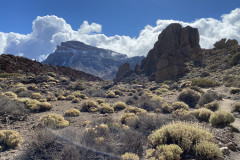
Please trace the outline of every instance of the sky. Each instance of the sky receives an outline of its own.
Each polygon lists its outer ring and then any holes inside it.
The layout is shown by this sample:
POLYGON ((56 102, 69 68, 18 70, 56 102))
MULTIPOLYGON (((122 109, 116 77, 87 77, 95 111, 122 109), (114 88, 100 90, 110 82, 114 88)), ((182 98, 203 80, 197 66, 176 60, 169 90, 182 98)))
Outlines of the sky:
POLYGON ((109 49, 132 56, 138 56, 147 55, 148 51, 152 48, 162 30, 171 23, 179 23, 185 26, 189 25, 193 27, 198 28, 200 36, 200 44, 202 48, 212 48, 214 43, 222 38, 236 39, 240 42, 240 0, 143 0, 0 0, 0 54, 3 53, 18 55, 41 61, 45 59, 62 41, 74 40, 78 40, 97 47, 109 49))

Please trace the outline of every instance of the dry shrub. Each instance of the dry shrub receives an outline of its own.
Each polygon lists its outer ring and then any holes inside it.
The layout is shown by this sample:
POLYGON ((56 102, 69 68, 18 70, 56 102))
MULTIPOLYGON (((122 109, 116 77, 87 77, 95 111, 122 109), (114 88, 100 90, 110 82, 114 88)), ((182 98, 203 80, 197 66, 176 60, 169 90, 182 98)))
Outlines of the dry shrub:
POLYGON ((66 116, 71 117, 75 117, 80 115, 80 111, 74 108, 72 108, 67 110, 64 112, 65 117, 66 116))
POLYGON ((119 98, 119 95, 116 95, 113 91, 109 91, 105 94, 105 98, 119 98))
POLYGON ((219 159, 222 155, 222 153, 216 144, 211 142, 205 141, 201 141, 200 143, 196 144, 196 146, 194 148, 196 156, 201 159, 206 159, 210 160, 215 159, 219 159))
POLYGON ((188 110, 189 108, 189 107, 186 103, 177 101, 178 102, 175 102, 172 104, 173 110, 174 111, 182 109, 184 110, 188 110))
POLYGON ((201 87, 204 88, 214 87, 214 86, 218 85, 218 83, 212 80, 204 78, 194 78, 196 79, 192 79, 192 85, 195 86, 201 87))
POLYGON ((147 94, 143 94, 139 99, 139 103, 138 105, 139 107, 144 109, 148 111, 153 111, 157 109, 157 108, 161 108, 162 102, 163 104, 163 98, 159 96, 148 93, 147 94))
POLYGON ((179 100, 184 102, 190 106, 188 107, 194 108, 196 104, 197 104, 199 99, 200 99, 200 95, 199 93, 195 91, 190 89, 187 89, 183 91, 179 94, 178 99, 179 100))
POLYGON ((65 120, 62 116, 54 113, 53 113, 46 115, 41 118, 40 119, 41 124, 45 126, 50 128, 55 129, 63 128, 69 125, 69 122, 65 120))
POLYGON ((136 114, 132 113, 124 113, 119 117, 119 121, 123 124, 128 124, 132 122, 130 121, 133 121, 137 119, 138 117, 136 114))
POLYGON ((240 102, 236 102, 238 103, 233 104, 232 109, 233 107, 232 112, 236 112, 240 113, 240 102))
POLYGON ((82 103, 82 107, 81 111, 86 112, 94 112, 98 111, 99 107, 97 103, 93 100, 86 100, 82 103))
POLYGON ((177 145, 175 144, 171 144, 169 145, 161 145, 159 146, 155 149, 148 149, 146 152, 146 157, 147 159, 151 159, 168 160, 180 160, 181 158, 181 154, 183 153, 182 149, 177 145))
POLYGON ((66 97, 67 100, 72 100, 76 98, 74 95, 69 95, 67 96, 66 97))
POLYGON ((164 102, 161 107, 162 107, 162 112, 165 113, 170 113, 174 110, 173 109, 172 105, 171 105, 166 102, 164 102))
POLYGON ((42 95, 39 93, 33 93, 31 97, 33 99, 34 99, 38 100, 42 98, 42 95))
POLYGON ((6 92, 2 95, 6 95, 5 96, 10 98, 13 99, 17 99, 17 95, 13 92, 10 91, 6 92))
POLYGON ((66 97, 64 96, 58 96, 57 100, 66 100, 66 97))
POLYGON ((235 120, 235 118, 233 114, 225 111, 218 111, 214 112, 210 117, 210 120, 209 120, 212 125, 215 126, 224 126, 229 125, 229 124, 234 122, 235 120))
POLYGON ((78 98, 74 98, 72 101, 72 103, 78 103, 82 100, 78 98))
POLYGON ((126 113, 133 113, 139 115, 139 114, 143 114, 147 113, 147 111, 143 109, 136 107, 131 106, 127 107, 124 111, 126 113))
POLYGON ((11 130, 0 130, 0 151, 3 150, 9 149, 10 148, 14 148, 20 145, 23 141, 22 137, 20 136, 18 132, 11 130))
POLYGON ((104 103, 106 101, 103 99, 98 99, 96 100, 98 104, 104 103))
POLYGON ((139 160, 138 154, 137 156, 136 154, 127 152, 126 154, 125 152, 125 154, 121 156, 121 160, 139 160))
POLYGON ((175 122, 175 123, 167 125, 153 132, 148 138, 151 142, 154 147, 156 147, 160 145, 169 144, 176 144, 182 148, 184 152, 191 152, 191 151, 195 144, 196 144, 201 141, 206 141, 213 142, 214 138, 213 134, 203 129, 199 126, 196 124, 187 123, 179 122, 175 122))
POLYGON ((122 102, 116 102, 116 104, 115 102, 113 106, 114 110, 115 111, 119 111, 124 109, 128 107, 127 106, 126 103, 122 102))
POLYGON ((50 103, 46 102, 40 102, 35 99, 25 98, 20 98, 22 99, 18 99, 18 101, 24 103, 28 109, 29 109, 33 112, 38 112, 47 111, 51 109, 52 109, 52 105, 50 103))
POLYGON ((215 100, 220 100, 221 98, 216 92, 210 91, 208 92, 203 94, 200 98, 198 102, 198 106, 200 107, 205 106, 203 105, 211 102, 215 100))
POLYGON ((201 108, 191 112, 190 113, 195 116, 198 120, 203 121, 204 121, 208 122, 210 117, 212 113, 212 111, 206 108, 201 108))
POLYGON ((109 113, 113 113, 114 111, 113 106, 112 108, 109 104, 105 103, 101 103, 100 106, 99 110, 101 114, 102 112, 102 114, 109 113))
POLYGON ((203 107, 211 110, 212 111, 217 111, 219 108, 219 103, 216 101, 211 102, 206 104, 205 103, 203 107))

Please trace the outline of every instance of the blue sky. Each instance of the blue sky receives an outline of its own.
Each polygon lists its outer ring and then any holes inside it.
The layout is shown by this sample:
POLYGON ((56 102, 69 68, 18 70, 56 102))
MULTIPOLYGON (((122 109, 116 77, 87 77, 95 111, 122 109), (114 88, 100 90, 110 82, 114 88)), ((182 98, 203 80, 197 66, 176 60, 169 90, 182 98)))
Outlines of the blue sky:
POLYGON ((32 29, 32 21, 38 16, 55 15, 64 19, 71 25, 73 29, 78 29, 81 23, 86 20, 90 23, 94 22, 103 25, 102 32, 108 36, 119 35, 137 36, 139 33, 147 24, 154 25, 157 19, 172 19, 190 22, 200 18, 207 18, 211 17, 216 19, 220 19, 220 17, 223 13, 227 13, 240 6, 240 0, 160 0, 1 0, 0 5, 0 31, 5 32, 14 32, 24 34, 31 33, 32 29))
POLYGON ((147 55, 148 51, 152 48, 162 30, 171 23, 179 23, 183 26, 189 25, 193 27, 198 28, 200 36, 200 44, 202 48, 212 48, 214 43, 222 38, 236 39, 240 42, 240 0, 145 0, 53 0, 0 0, 0 54, 4 53, 24 56, 41 61, 45 59, 62 41, 77 40, 93 46, 109 49, 132 56, 140 55, 147 55))

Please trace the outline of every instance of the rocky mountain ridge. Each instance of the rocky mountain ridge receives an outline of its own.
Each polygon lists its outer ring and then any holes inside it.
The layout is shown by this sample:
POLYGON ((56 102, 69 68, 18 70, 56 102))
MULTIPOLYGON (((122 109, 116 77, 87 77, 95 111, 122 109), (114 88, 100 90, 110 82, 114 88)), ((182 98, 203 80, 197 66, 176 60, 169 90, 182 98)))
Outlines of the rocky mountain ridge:
POLYGON ((66 42, 62 42, 61 45, 57 46, 56 50, 51 54, 48 57, 43 63, 54 65, 64 66, 69 67, 89 73, 100 77, 104 79, 107 79, 112 80, 115 76, 119 66, 125 63, 129 63, 132 68, 137 64, 141 64, 141 60, 145 57, 134 57, 128 58, 127 55, 115 52, 111 50, 108 50, 91 46, 78 41, 68 41, 66 42))

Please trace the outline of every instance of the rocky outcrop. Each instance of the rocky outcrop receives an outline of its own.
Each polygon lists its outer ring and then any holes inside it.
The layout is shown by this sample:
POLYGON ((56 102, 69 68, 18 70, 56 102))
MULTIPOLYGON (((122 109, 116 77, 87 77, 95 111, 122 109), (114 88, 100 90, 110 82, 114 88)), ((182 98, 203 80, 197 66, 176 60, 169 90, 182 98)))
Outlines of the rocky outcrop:
POLYGON ((0 57, 0 73, 13 73, 32 74, 38 75, 40 74, 44 74, 50 72, 52 72, 57 73, 57 74, 66 76, 72 79, 80 79, 90 81, 103 81, 100 78, 84 72, 69 68, 70 67, 51 66, 53 65, 39 63, 39 62, 28 59, 28 58, 11 55, 7 55, 3 54, 0 57))
POLYGON ((150 80, 154 80, 160 82, 166 80, 172 80, 182 76, 187 71, 186 67, 184 63, 187 61, 192 60, 196 62, 196 64, 201 63, 201 57, 199 53, 201 49, 199 43, 199 34, 197 29, 189 26, 183 28, 180 24, 174 23, 175 24, 170 24, 167 28, 163 30, 153 48, 149 52, 146 58, 142 61, 141 65, 141 69, 146 75, 150 77, 150 80))
POLYGON ((145 57, 140 57, 138 56, 129 58, 127 55, 115 52, 111 50, 104 49, 84 44, 84 43, 77 41, 68 41, 66 42, 62 42, 53 53, 49 55, 47 59, 42 63, 45 63, 50 64, 55 66, 56 65, 69 67, 82 71, 95 75, 104 79, 112 80, 115 77, 119 67, 126 62, 130 64, 131 68, 133 69, 136 64, 140 64, 142 60, 145 57))
POLYGON ((131 68, 129 63, 126 63, 120 66, 116 75, 116 79, 115 77, 114 82, 117 82, 126 77, 130 75, 132 72, 131 68))
POLYGON ((222 49, 227 48, 238 45, 238 41, 234 39, 233 40, 229 39, 228 40, 225 38, 222 39, 214 44, 214 47, 217 49, 222 49))

